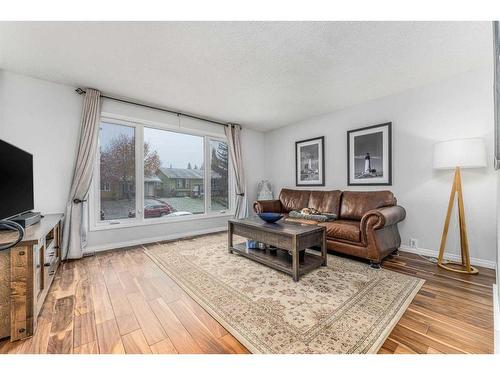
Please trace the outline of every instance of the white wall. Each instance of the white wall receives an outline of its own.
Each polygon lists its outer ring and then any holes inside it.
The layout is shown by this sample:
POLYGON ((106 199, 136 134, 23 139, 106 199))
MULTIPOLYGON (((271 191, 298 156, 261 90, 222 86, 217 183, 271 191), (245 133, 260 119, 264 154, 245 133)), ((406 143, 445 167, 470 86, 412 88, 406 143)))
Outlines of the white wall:
POLYGON ((76 146, 79 128, 82 98, 74 93, 74 88, 0 70, 0 138, 24 150, 33 154, 34 172, 34 198, 35 210, 46 214, 51 213, 63 212, 68 195, 71 182, 73 165, 76 154, 76 146))
MULTIPOLYGON (((392 190, 400 203, 407 211, 407 218, 400 226, 403 245, 408 245, 410 237, 418 239, 419 248, 434 250, 438 249, 454 171, 435 171, 432 167, 433 144, 437 141, 455 138, 482 137, 486 140, 489 167, 479 170, 462 170, 464 197, 471 256, 493 266, 495 262, 496 236, 496 179, 491 162, 493 153, 493 109, 492 70, 485 69, 451 77, 444 81, 375 100, 326 115, 309 119, 266 133, 266 176, 272 182, 276 195, 281 187, 294 187, 295 182, 294 141, 325 135, 326 163, 326 189, 359 190, 392 190), (347 187, 346 131, 389 121, 393 123, 393 185, 388 187, 347 187)), ((459 244, 456 219, 449 233, 447 250, 458 255, 459 244)))
MULTIPOLYGON (((0 138, 34 154, 34 175, 35 209, 45 214, 63 212, 69 192, 79 131, 82 97, 76 94, 72 87, 0 70, 0 138)), ((227 218, 221 218, 181 222, 90 232, 88 238, 88 247, 95 250, 112 248, 117 245, 124 245, 145 242, 162 238, 176 238, 186 234, 203 233, 227 227, 227 218)), ((264 162, 264 133, 244 128, 242 135, 242 143, 244 162, 247 173, 248 195, 251 203, 255 198, 256 183, 262 178, 261 169, 264 162)), ((102 111, 130 117, 171 124, 178 124, 178 118, 161 112, 104 100, 102 111)), ((223 134, 222 127, 203 122, 183 118, 180 125, 185 128, 200 129, 217 134, 223 134)))

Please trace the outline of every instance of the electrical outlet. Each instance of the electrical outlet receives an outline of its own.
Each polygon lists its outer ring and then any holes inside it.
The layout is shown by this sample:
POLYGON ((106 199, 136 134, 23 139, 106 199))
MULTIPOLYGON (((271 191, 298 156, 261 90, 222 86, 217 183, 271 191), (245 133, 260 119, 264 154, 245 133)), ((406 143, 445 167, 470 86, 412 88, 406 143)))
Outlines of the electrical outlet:
POLYGON ((412 238, 410 238, 410 247, 413 248, 418 248, 418 239, 412 238))

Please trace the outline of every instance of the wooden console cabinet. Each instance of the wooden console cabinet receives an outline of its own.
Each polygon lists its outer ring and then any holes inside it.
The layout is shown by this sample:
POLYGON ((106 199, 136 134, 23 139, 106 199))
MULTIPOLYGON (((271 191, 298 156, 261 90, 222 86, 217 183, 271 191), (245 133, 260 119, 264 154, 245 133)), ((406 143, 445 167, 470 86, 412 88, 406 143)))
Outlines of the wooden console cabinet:
MULTIPOLYGON (((62 223, 63 215, 59 214, 46 215, 39 223, 26 228, 24 239, 14 247, 8 250, 0 251, 0 338, 10 337, 11 342, 32 336, 36 329, 37 318, 61 260, 62 223)), ((15 233, 7 231, 0 231, 0 244, 12 242, 12 238, 16 238, 15 233)))

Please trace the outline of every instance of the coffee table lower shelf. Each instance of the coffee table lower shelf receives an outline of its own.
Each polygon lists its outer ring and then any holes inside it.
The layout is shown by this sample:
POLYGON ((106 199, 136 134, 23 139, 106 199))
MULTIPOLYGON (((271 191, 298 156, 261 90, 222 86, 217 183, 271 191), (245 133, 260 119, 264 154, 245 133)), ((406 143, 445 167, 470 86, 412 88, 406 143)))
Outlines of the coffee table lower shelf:
MULTIPOLYGON (((293 276, 292 261, 292 257, 288 252, 288 250, 276 248, 271 251, 269 249, 265 250, 255 249, 246 249, 246 245, 243 243, 236 244, 230 249, 235 253, 272 268, 293 276)), ((313 254, 304 250, 305 252, 303 260, 300 261, 299 268, 299 274, 303 275, 323 265, 324 260, 321 256, 313 254)))

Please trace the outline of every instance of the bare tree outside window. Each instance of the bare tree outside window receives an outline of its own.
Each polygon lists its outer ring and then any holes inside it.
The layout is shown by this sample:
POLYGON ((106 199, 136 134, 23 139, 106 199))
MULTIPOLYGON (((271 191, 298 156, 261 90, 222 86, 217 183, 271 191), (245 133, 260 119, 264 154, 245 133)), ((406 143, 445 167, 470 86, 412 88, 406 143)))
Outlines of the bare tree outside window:
POLYGON ((229 181, 228 164, 228 147, 226 142, 212 140, 210 141, 211 161, 211 209, 219 211, 229 209, 228 188, 229 181))
POLYGON ((107 123, 102 123, 100 130, 100 176, 101 184, 100 201, 101 205, 100 220, 109 220, 125 218, 129 217, 129 212, 135 212, 135 129, 132 127, 107 123))

